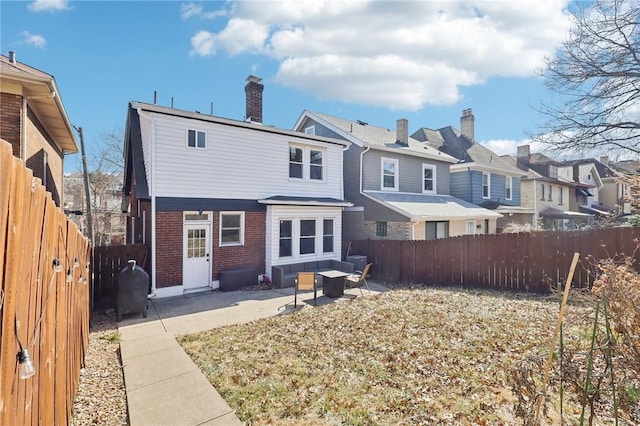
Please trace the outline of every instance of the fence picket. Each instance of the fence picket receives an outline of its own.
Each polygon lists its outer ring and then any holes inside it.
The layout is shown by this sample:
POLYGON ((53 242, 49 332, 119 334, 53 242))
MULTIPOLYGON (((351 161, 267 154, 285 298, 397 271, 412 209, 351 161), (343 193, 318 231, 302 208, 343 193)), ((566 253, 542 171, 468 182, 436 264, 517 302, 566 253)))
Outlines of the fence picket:
POLYGON ((548 293, 550 284, 556 284, 566 279, 571 256, 576 252, 581 253, 581 266, 574 275, 572 288, 590 288, 594 278, 590 258, 598 260, 623 253, 636 258, 636 265, 640 266, 640 250, 636 250, 640 234, 640 227, 608 228, 565 232, 561 231, 465 236, 429 241, 360 240, 351 242, 351 253, 367 256, 369 262, 373 262, 372 274, 376 278, 390 282, 417 283, 438 286, 459 286, 523 292, 548 293))

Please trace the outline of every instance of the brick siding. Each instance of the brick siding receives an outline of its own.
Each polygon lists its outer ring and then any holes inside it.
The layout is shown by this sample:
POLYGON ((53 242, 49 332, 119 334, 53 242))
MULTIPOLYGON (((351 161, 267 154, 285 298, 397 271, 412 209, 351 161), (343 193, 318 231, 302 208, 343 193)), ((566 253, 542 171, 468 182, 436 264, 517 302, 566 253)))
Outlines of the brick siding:
POLYGON ((183 264, 183 212, 157 212, 156 217, 156 287, 159 288, 182 284, 183 264))
POLYGON ((0 93, 0 137, 12 145, 13 151, 13 155, 20 158, 20 153, 21 133, 20 135, 21 123, 22 97, 23 96, 6 93, 0 93))

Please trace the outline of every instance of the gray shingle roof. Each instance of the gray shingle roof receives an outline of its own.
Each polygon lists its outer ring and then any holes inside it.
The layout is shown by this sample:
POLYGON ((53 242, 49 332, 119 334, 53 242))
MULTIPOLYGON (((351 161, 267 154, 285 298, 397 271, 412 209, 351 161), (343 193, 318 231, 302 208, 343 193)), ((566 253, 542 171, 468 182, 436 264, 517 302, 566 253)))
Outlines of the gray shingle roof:
POLYGON ((402 145, 397 143, 396 130, 374 126, 358 120, 354 121, 317 112, 309 112, 315 117, 337 128, 359 140, 365 145, 375 149, 376 147, 396 150, 407 155, 418 154, 423 156, 426 155, 444 161, 451 163, 457 163, 457 159, 411 137, 408 140, 408 146, 402 145))

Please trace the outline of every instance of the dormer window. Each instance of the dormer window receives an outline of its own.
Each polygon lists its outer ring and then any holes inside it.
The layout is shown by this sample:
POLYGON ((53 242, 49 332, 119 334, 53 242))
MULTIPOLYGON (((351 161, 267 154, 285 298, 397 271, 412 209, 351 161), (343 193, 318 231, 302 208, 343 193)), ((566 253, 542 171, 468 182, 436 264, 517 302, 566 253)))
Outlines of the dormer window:
POLYGON ((554 178, 558 178, 558 167, 555 165, 549 165, 549 177, 554 178))

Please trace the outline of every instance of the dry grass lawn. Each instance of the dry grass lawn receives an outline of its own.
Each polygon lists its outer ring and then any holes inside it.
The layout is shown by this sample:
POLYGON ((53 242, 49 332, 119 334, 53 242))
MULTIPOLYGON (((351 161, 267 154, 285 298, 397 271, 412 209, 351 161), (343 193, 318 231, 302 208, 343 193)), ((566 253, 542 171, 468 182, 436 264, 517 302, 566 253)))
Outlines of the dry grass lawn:
MULTIPOLYGON (((180 338, 181 344, 240 418, 250 424, 351 424, 355 425, 448 424, 479 425, 522 424, 522 420, 515 418, 510 376, 513 369, 530 356, 546 357, 550 338, 558 316, 558 299, 453 289, 400 289, 375 296, 346 300, 315 308, 306 308, 289 315, 283 315, 238 326, 230 326, 180 338)), ((565 344, 585 340, 592 308, 569 304, 564 337, 565 344)), ((565 398, 565 418, 572 425, 579 416, 578 404, 565 398)), ((557 415, 550 411, 548 423, 555 423, 557 415)))

